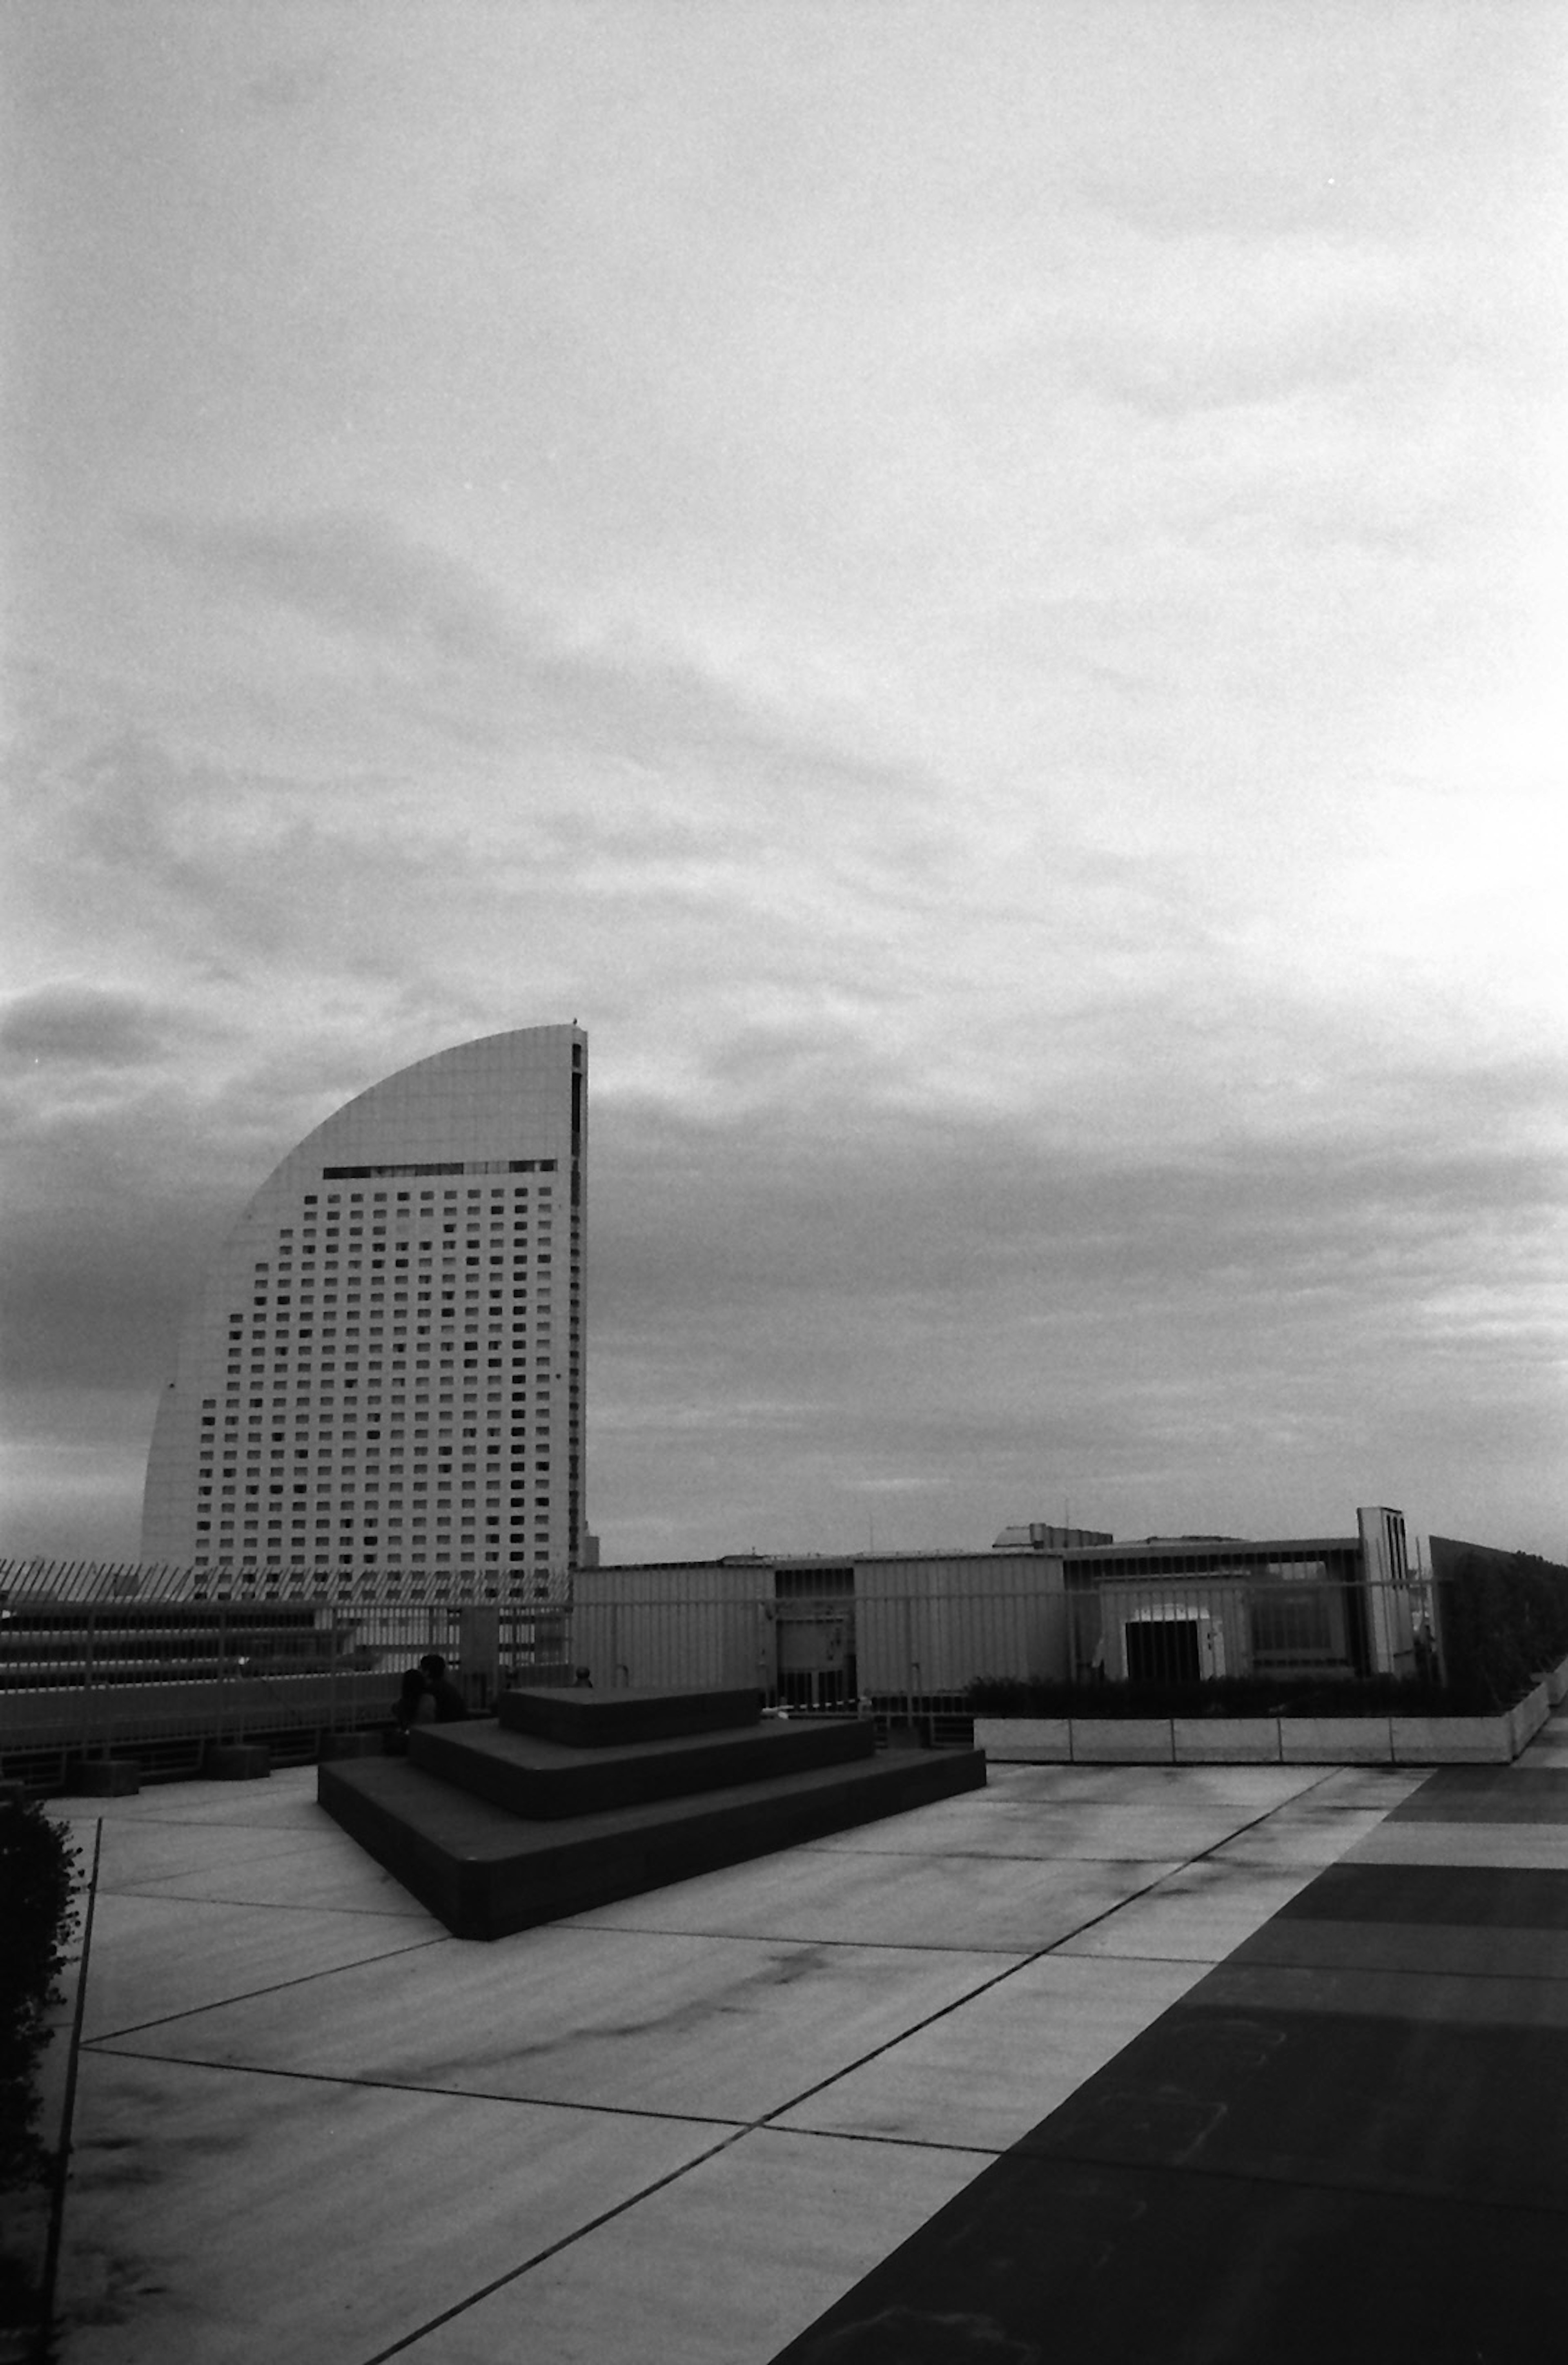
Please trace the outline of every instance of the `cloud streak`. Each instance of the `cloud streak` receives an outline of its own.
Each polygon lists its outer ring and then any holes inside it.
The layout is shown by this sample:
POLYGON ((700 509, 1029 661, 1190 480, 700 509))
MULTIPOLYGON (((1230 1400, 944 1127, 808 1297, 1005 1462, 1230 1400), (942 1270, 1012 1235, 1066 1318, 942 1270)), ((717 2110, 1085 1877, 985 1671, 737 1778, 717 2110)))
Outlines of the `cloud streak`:
POLYGON ((138 1067, 164 1056, 167 1041, 167 1020, 139 995, 82 983, 62 983, 19 996, 0 1009, 0 1061, 36 1066, 63 1063, 72 1067, 119 1069, 138 1067))

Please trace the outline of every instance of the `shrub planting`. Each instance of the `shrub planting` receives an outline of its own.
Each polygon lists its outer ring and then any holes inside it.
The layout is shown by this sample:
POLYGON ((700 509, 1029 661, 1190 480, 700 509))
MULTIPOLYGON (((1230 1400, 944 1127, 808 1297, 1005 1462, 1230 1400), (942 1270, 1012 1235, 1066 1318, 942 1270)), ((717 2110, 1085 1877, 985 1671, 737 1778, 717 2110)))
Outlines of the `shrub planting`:
POLYGON ((1444 1716, 1495 1713, 1495 1702, 1476 1684, 1446 1687, 1421 1680, 1379 1677, 1358 1681, 1289 1681, 1259 1677, 1215 1678, 1187 1682, 1069 1684, 1024 1678, 979 1677, 969 1686, 968 1705, 975 1715, 1047 1719, 1134 1719, 1278 1717, 1444 1716))
POLYGON ((1430 1541, 1444 1655, 1450 1681, 1484 1698, 1490 1709, 1507 1707, 1529 1691, 1543 1672, 1568 1656, 1568 1569, 1528 1553, 1512 1553, 1434 1537, 1430 1541))
POLYGON ((34 2182, 51 2165, 38 2136, 37 2072, 49 2038, 48 2010, 59 1999, 57 1983, 73 1922, 71 1900, 75 1850, 35 1803, 0 1799, 0 2192, 34 2182))

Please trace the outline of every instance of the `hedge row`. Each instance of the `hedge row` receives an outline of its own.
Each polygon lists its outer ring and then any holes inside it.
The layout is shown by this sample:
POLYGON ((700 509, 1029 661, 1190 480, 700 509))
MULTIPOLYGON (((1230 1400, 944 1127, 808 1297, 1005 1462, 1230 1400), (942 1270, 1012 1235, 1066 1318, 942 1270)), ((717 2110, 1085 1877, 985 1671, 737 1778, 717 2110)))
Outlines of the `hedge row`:
POLYGON ((1440 1556, 1434 1545, 1433 1564, 1438 1580, 1439 1620, 1449 1680, 1476 1692, 1494 1709, 1509 1705, 1526 1693, 1542 1671, 1568 1657, 1568 1568, 1528 1553, 1506 1553, 1482 1546, 1446 1547, 1440 1556))
POLYGON ((57 1982, 73 1921, 71 1900, 75 1853, 62 1832, 34 1802, 0 1799, 0 2191, 17 2189, 34 2180, 50 2164, 36 2132, 39 2102, 35 2085, 39 2062, 50 2035, 46 2015, 58 1998, 57 1982))
POLYGON ((969 1686, 968 1705, 975 1714, 1047 1719, 1128 1719, 1276 1717, 1420 1716, 1491 1713, 1493 1699, 1473 1684, 1458 1687, 1388 1677, 1355 1680, 1291 1682, 1261 1677, 1216 1678, 1194 1682, 1070 1684, 1001 1677, 979 1677, 969 1686))

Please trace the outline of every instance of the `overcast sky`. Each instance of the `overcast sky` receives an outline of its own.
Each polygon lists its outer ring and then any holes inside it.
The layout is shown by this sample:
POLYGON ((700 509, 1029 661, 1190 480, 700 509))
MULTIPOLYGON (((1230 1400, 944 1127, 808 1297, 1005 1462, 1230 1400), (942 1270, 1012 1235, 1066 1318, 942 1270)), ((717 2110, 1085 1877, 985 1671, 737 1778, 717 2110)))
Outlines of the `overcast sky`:
POLYGON ((14 0, 6 12, 7 970, 0 1042, 6 1126, 7 1452, 0 1550, 132 1556, 150 1428, 186 1291, 252 1192, 310 1126, 397 1067, 480 1033, 578 1019, 592 1038, 588 1510, 609 1559, 990 1541, 1031 1517, 1147 1532, 1344 1533, 1372 1500, 1431 1530, 1568 1556, 1563 720, 1568 16, 1560 0, 14 0))

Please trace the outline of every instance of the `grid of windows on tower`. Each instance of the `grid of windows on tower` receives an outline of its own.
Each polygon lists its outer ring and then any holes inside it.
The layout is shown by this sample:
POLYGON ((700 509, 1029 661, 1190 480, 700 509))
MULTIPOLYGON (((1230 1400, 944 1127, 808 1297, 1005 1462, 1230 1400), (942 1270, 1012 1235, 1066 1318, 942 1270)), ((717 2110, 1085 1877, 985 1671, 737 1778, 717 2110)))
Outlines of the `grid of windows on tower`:
MULTIPOLYGON (((455 1572, 537 1572, 574 1557, 581 1508, 581 1218, 546 1181, 308 1193, 253 1264, 247 1303, 230 1308, 226 1369, 200 1410, 194 1562, 198 1570, 377 1571, 385 1592, 406 1572, 411 1584, 455 1572)), ((465 1172, 550 1173, 554 1161, 469 1163, 465 1172)))

